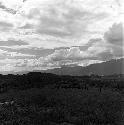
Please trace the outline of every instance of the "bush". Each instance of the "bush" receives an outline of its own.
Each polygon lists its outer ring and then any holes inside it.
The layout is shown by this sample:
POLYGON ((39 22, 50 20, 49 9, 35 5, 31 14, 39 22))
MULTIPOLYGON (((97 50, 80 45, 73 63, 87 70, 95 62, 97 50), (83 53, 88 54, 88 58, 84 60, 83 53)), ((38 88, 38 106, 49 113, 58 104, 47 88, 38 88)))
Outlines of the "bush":
MULTIPOLYGON (((123 99, 119 93, 113 92, 109 90, 105 90, 100 93, 97 91, 89 91, 74 89, 63 89, 59 90, 51 91, 52 93, 49 95, 48 96, 49 104, 50 102, 51 106, 61 107, 61 109, 58 113, 58 115, 61 114, 62 111, 64 115, 69 114, 68 121, 70 116, 70 118, 74 117, 76 118, 76 122, 80 122, 82 121, 95 123, 100 124, 98 123, 105 124, 115 124, 119 125, 117 124, 124 121, 123 120, 122 116, 124 112, 124 104, 123 99), (64 113, 65 112, 67 113, 64 113)), ((65 117, 64 117, 65 119, 67 118, 65 117)))

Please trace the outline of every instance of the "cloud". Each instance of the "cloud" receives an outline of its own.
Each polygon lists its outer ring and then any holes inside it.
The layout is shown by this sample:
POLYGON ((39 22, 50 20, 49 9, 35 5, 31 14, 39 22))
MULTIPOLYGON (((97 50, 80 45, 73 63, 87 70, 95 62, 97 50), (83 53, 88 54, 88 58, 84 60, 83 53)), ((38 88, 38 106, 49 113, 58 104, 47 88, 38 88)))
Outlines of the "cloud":
POLYGON ((108 44, 111 49, 112 49, 114 57, 118 57, 116 58, 120 57, 123 57, 124 55, 124 49, 123 51, 124 46, 123 31, 123 27, 122 23, 115 23, 111 26, 113 27, 110 27, 108 31, 104 33, 104 38, 108 44))
POLYGON ((41 34, 51 35, 52 36, 64 38, 75 38, 79 39, 80 38, 86 33, 87 33, 87 28, 90 23, 95 20, 96 22, 96 18, 100 20, 105 18, 107 15, 107 13, 103 13, 103 12, 100 14, 94 13, 83 9, 83 8, 81 9, 77 7, 68 5, 69 4, 59 5, 58 4, 54 6, 47 10, 46 9, 47 13, 45 16, 41 15, 40 20, 40 22, 37 28, 37 31, 41 34), (62 11, 63 10, 65 11, 62 11))
MULTIPOLYGON (((65 47, 53 49, 39 49, 35 48, 25 49, 18 49, 14 51, 18 51, 17 52, 18 56, 17 57, 16 53, 16 52, 10 52, 11 54, 15 54, 15 57, 12 59, 22 59, 23 59, 23 61, 16 63, 16 69, 21 68, 21 67, 24 68, 24 67, 28 70, 43 69, 47 69, 51 68, 60 67, 64 65, 76 66, 77 65, 85 66, 93 63, 97 63, 108 60, 112 59, 115 56, 113 50, 103 39, 99 38, 94 38, 96 39, 91 39, 88 44, 88 45, 83 48, 83 46, 71 47, 65 47), (34 53, 36 57, 32 57, 27 55, 27 57, 23 55, 22 53, 24 53, 26 56, 26 53, 29 54, 34 53), (20 55, 21 54, 22 55, 22 58, 21 57, 20 55), (45 55, 43 54, 48 53, 45 55), (20 51, 21 53, 20 54, 19 53, 20 51), (29 53, 27 53, 28 51, 29 53), (29 58, 30 57, 32 58, 29 58), (23 57, 24 56, 24 58, 23 57)), ((15 49, 13 49, 9 50, 12 51, 15 49)))
POLYGON ((59 67, 65 65, 74 65, 72 66, 81 65, 87 65, 94 62, 94 63, 97 62, 101 62, 97 60, 98 59, 92 58, 92 54, 87 52, 82 51, 78 48, 80 47, 72 47, 70 48, 56 49, 53 53, 48 55, 48 56, 37 58, 39 59, 33 58, 35 59, 31 58, 33 59, 27 59, 23 60, 23 63, 20 63, 16 65, 17 69, 19 67, 27 67, 29 70, 31 68, 35 69, 39 68, 40 69, 45 69, 59 67))
POLYGON ((121 47, 119 46, 114 46, 116 45, 112 46, 111 44, 111 47, 113 51, 113 55, 118 58, 119 56, 119 58, 124 57, 124 48, 123 50, 124 46, 123 44, 121 47))
POLYGON ((0 47, 2 50, 10 52, 15 52, 23 54, 31 55, 35 55, 36 58, 38 59, 38 58, 47 56, 53 53, 54 51, 54 49, 46 49, 33 47, 27 48, 16 48, 18 49, 5 47, 0 47))
POLYGON ((123 48, 122 43, 123 39, 122 34, 122 23, 118 23, 124 19, 122 17, 121 4, 115 0, 111 0, 107 1, 103 0, 97 1, 99 0, 58 0, 60 1, 52 0, 4 0, 0 0, 0 15, 1 13, 0 22, 0 60, 6 61, 6 63, 0 63, 4 68, 1 67, 0 70, 15 70, 13 71, 22 70, 45 69, 59 67, 63 65, 80 65, 84 66, 93 63, 104 61, 123 56, 123 48), (7 62, 7 58, 9 59, 7 62))
POLYGON ((109 14, 103 11, 99 13, 97 12, 92 11, 92 9, 86 9, 86 8, 83 4, 84 1, 71 1, 67 0, 67 2, 63 1, 63 0, 56 2, 52 0, 53 1, 42 1, 42 2, 38 0, 37 3, 39 4, 35 4, 32 0, 25 3, 27 3, 23 8, 24 13, 22 15, 26 18, 31 20, 29 21, 27 21, 23 28, 27 29, 32 27, 35 28, 36 32, 42 35, 51 36, 61 38, 74 39, 78 39, 78 40, 85 36, 89 32, 87 28, 88 26, 94 22, 95 22, 105 19, 106 17, 107 19, 109 14), (34 6, 32 6, 31 2, 32 2, 34 6), (32 23, 31 25, 31 21, 32 19, 32 23), (35 24, 33 23, 36 22, 35 24), (30 3, 30 7, 29 5, 30 3))
POLYGON ((86 64, 90 64, 91 63, 90 61, 94 62, 95 64, 95 61, 98 62, 109 60, 113 57, 113 55, 112 51, 109 47, 105 46, 107 47, 100 46, 102 45, 98 43, 90 47, 86 50, 84 51, 80 50, 80 47, 75 47, 59 49, 55 50, 55 52, 43 58, 44 57, 39 58, 38 61, 40 65, 40 63, 43 64, 50 64, 50 63, 54 65, 55 66, 67 65, 70 64, 70 65, 73 64, 79 65, 83 62, 85 62, 85 60, 89 60, 89 63, 86 64))
POLYGON ((123 46, 124 42, 123 44, 124 40, 123 42, 124 38, 123 40, 123 27, 122 23, 116 24, 117 23, 113 24, 111 28, 109 28, 109 32, 108 30, 104 35, 104 37, 107 41, 108 42, 115 45, 123 46))
MULTIPOLYGON (((17 52, 9 52, 8 50, 0 49, 0 62, 1 60, 10 59, 15 59, 13 60, 20 59, 32 59, 33 58, 34 60, 35 56, 36 55, 31 54, 33 55, 29 54, 25 54, 17 52)), ((4 62, 7 63, 9 64, 9 62, 4 62)))
POLYGON ((0 30, 3 31, 7 31, 11 30, 12 27, 13 29, 13 24, 6 22, 4 22, 0 21, 0 30))
POLYGON ((25 24, 22 26, 18 28, 22 29, 32 29, 34 27, 33 24, 25 23, 27 24, 25 24))
POLYGON ((19 46, 24 45, 28 45, 28 43, 20 40, 21 41, 10 40, 6 41, 0 41, 0 46, 10 46, 8 47, 18 45, 19 46))
POLYGON ((55 52, 47 57, 49 59, 53 61, 69 60, 75 60, 76 61, 84 59, 88 57, 89 56, 91 56, 86 53, 87 52, 80 51, 79 47, 72 47, 68 49, 65 49, 55 50, 55 52))
MULTIPOLYGON (((21 71, 21 69, 24 70, 23 67, 20 67, 19 69, 19 65, 24 64, 23 63, 23 59, 2 59, 4 60, 0 60, 0 72, 9 72, 13 71, 13 72, 17 71, 21 71), (18 64, 18 67, 15 66, 17 66, 18 64)), ((26 68, 25 67, 25 69, 26 69, 26 68)))
POLYGON ((7 12, 12 14, 16 14, 17 11, 13 9, 9 8, 8 8, 0 2, 0 8, 7 12))
POLYGON ((5 28, 6 27, 12 27, 14 26, 10 23, 2 22, 0 22, 0 26, 5 28))
POLYGON ((82 0, 72 0, 74 1, 66 0, 68 1, 62 0, 57 1, 53 0, 35 0, 37 1, 32 0, 28 0, 24 2, 21 0, 12 0, 11 2, 8 0, 2 0, 1 5, 5 6, 6 8, 10 8, 15 10, 18 11, 16 15, 14 15, 3 13, 2 17, 6 16, 5 22, 10 22, 14 25, 14 29, 11 30, 11 32, 5 32, 7 38, 8 34, 12 34, 11 37, 16 37, 17 40, 21 36, 21 40, 28 41, 31 45, 32 43, 32 39, 35 43, 35 46, 41 46, 47 48, 54 47, 54 48, 58 47, 69 46, 76 46, 74 45, 80 46, 90 39, 95 34, 99 35, 103 33, 105 29, 103 29, 107 27, 114 21, 113 19, 113 15, 116 16, 114 11, 112 12, 111 8, 108 7, 113 3, 116 5, 116 2, 111 1, 105 2, 102 0, 100 2, 96 2, 96 0, 91 1, 91 0, 86 1, 82 0), (102 24, 107 23, 107 26, 102 24), (56 41, 56 42, 49 43, 52 41, 56 41), (47 39, 45 41, 41 40, 43 39, 47 39), (51 41, 50 37, 53 37, 51 41), (63 41, 63 44, 61 44, 61 41, 63 41), (52 44, 50 47, 49 44, 52 44), (39 41, 36 39, 40 39, 39 41))

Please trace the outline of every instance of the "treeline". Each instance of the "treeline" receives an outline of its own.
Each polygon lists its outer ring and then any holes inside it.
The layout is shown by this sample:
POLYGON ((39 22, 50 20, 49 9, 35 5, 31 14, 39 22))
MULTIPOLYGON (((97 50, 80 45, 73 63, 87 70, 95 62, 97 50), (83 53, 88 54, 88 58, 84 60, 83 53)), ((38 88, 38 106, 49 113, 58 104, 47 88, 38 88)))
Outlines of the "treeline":
POLYGON ((71 125, 124 125, 124 95, 122 91, 124 88, 124 81, 123 77, 119 77, 122 75, 106 76, 99 76, 95 75, 78 77, 79 76, 60 76, 52 74, 33 72, 28 74, 20 75, 0 75, 0 89, 2 94, 0 94, 0 124, 7 125, 7 124, 12 125, 66 125, 64 124, 71 125), (15 89, 20 91, 13 91, 15 89))
POLYGON ((117 90, 122 91, 124 88, 124 79, 123 75, 104 76, 93 75, 89 76, 61 76, 53 74, 47 73, 33 72, 29 72, 31 73, 20 75, 11 75, 13 74, 5 75, 0 75, 0 93, 5 92, 11 89, 17 89, 22 90, 32 88, 42 88, 47 85, 51 85, 56 88, 74 88, 83 89, 87 89, 90 87, 95 87, 100 89, 100 91, 105 88, 110 88, 113 90, 117 90))

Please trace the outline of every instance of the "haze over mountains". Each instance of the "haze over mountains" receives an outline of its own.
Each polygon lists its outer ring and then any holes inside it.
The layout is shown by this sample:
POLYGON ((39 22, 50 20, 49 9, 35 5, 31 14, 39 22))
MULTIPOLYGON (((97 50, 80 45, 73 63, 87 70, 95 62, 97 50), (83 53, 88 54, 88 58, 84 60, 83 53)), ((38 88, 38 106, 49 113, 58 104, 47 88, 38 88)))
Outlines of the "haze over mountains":
POLYGON ((93 74, 102 75, 107 75, 120 74, 124 74, 124 58, 120 58, 122 59, 118 59, 116 60, 114 59, 106 62, 93 64, 90 65, 85 67, 78 66, 72 67, 67 67, 65 66, 61 68, 59 68, 48 70, 45 72, 52 73, 59 75, 69 75, 80 76, 93 74))
MULTIPOLYGON (((124 74, 124 58, 119 58, 121 59, 112 59, 112 60, 100 63, 97 63, 89 65, 85 67, 79 66, 73 66, 75 67, 69 66, 64 66, 60 68, 57 68, 45 70, 35 70, 32 72, 42 72, 55 74, 60 75, 64 75, 79 76, 94 74, 97 75, 107 75, 120 74, 124 74)), ((0 71, 0 74, 26 74, 31 71, 23 71, 21 72, 7 72, 1 73, 0 71)))

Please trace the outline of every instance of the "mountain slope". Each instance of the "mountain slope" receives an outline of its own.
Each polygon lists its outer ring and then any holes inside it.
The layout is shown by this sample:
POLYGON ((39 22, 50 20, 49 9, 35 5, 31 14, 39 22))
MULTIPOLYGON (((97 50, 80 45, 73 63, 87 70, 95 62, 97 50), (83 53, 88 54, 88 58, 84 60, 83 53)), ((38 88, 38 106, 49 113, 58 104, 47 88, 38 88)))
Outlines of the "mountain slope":
POLYGON ((77 66, 75 67, 67 67, 57 68, 45 71, 45 72, 49 73, 53 73, 59 75, 72 75, 76 76, 74 75, 79 76, 93 74, 101 75, 105 75, 120 74, 124 74, 124 58, 120 58, 122 59, 113 60, 115 59, 106 62, 94 64, 92 64, 86 67, 77 66))

